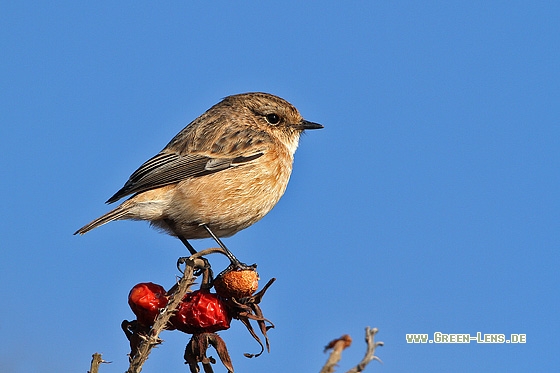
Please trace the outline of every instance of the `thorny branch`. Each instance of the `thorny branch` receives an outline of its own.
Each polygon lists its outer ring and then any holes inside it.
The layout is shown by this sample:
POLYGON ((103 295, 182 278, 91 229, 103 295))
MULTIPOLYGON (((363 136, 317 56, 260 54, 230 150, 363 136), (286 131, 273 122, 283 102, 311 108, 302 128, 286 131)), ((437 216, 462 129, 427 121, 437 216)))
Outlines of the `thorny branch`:
POLYGON ((161 340, 158 335, 163 331, 182 300, 188 291, 194 280, 194 274, 195 268, 204 267, 204 260, 192 257, 185 260, 185 269, 183 275, 178 282, 175 291, 170 297, 169 301, 166 307, 162 309, 157 317, 153 326, 148 335, 145 335, 139 343, 136 350, 130 357, 130 366, 126 373, 140 373, 143 365, 147 359, 153 347, 161 343, 161 340))
MULTIPOLYGON (((319 373, 333 373, 336 366, 342 356, 342 351, 351 345, 352 341, 349 335, 343 335, 343 336, 330 342, 325 348, 325 351, 333 349, 327 361, 319 373)), ((362 372, 369 363, 373 360, 381 361, 375 354, 376 347, 383 346, 383 342, 375 342, 374 337, 378 330, 377 328, 373 328, 367 327, 365 334, 366 334, 365 338, 367 346, 366 354, 360 363, 355 367, 345 373, 357 373, 362 372)))

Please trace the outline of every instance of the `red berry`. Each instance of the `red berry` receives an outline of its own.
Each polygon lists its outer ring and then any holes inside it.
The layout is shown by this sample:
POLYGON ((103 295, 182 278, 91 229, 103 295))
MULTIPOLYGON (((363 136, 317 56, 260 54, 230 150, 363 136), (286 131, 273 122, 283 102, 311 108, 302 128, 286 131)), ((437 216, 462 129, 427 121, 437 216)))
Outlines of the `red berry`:
POLYGON ((146 283, 140 283, 134 286, 130 292, 128 298, 128 302, 132 310, 137 317, 138 322, 146 326, 152 326, 158 314, 160 308, 164 308, 168 302, 165 289, 161 286, 150 282, 146 283))
POLYGON ((176 313, 171 319, 172 326, 181 331, 191 334, 207 332, 214 332, 230 328, 231 317, 228 312, 225 304, 219 296, 206 290, 197 290, 185 296, 176 313))

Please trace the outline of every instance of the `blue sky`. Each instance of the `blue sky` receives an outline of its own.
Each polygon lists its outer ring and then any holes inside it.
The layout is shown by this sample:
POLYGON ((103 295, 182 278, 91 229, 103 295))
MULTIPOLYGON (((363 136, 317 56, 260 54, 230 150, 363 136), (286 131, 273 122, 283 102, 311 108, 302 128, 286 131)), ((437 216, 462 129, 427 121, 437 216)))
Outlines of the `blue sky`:
MULTIPOLYGON (((224 242, 245 262, 258 262, 261 279, 278 278, 262 302, 263 313, 277 325, 270 333, 272 353, 250 360, 241 355, 259 349, 239 322, 223 334, 238 372, 318 372, 327 357, 321 350, 331 339, 350 333, 355 344, 345 352, 339 371, 346 371, 362 357, 364 327, 375 326, 386 345, 377 352, 384 364, 372 363, 366 371, 550 371, 558 367, 559 292, 560 6, 552 2, 284 2, 279 4, 255 2, 165 2, 22 2, 0 4, 0 136, 5 154, 0 160, 2 204, 0 275, 0 372, 87 371, 92 352, 100 352, 111 362, 100 370, 105 373, 126 371, 128 345, 119 323, 133 316, 125 300, 132 285, 149 280, 168 287, 176 280, 175 260, 186 252, 179 241, 153 230, 144 222, 115 222, 77 238, 72 232, 109 209, 104 203, 140 164, 158 152, 180 129, 226 95, 250 91, 267 91, 293 102, 306 119, 324 124, 324 130, 309 132, 301 139, 290 184, 282 200, 263 220, 224 242), (406 333, 527 334, 527 344, 406 344, 406 333)), ((144 372, 186 371, 181 358, 188 337, 177 332, 164 332, 165 343, 153 352, 144 372)), ((209 239, 195 242, 198 249, 215 246, 209 239)), ((217 271, 224 259, 211 257, 217 271)))

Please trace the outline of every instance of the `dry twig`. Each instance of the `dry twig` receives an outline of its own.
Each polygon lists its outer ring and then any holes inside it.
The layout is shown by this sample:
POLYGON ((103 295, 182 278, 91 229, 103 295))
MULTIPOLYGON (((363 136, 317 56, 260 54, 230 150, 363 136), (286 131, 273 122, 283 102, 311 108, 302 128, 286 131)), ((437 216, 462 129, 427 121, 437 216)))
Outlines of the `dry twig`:
POLYGON ((92 356, 92 362, 91 360, 90 371, 89 369, 88 373, 98 373, 100 364, 103 363, 110 363, 102 359, 102 355, 98 353, 94 353, 92 356))
POLYGON ((342 351, 351 345, 352 341, 351 337, 348 335, 343 335, 343 336, 330 342, 325 348, 325 352, 331 349, 333 349, 327 361, 323 367, 320 373, 333 373, 336 365, 341 359, 342 355, 342 351))
MULTIPOLYGON (((323 367, 320 373, 333 373, 337 364, 341 359, 342 351, 351 345, 352 339, 347 335, 343 335, 343 336, 330 342, 325 348, 325 351, 333 349, 327 361, 323 367)), ((376 347, 383 346, 383 342, 375 342, 374 337, 378 330, 377 328, 366 327, 366 340, 367 348, 365 356, 359 364, 345 373, 358 373, 363 371, 369 362, 376 360, 381 361, 375 354, 376 347)))
POLYGON ((377 334, 378 330, 377 328, 366 327, 366 334, 365 338, 367 346, 366 354, 360 363, 355 367, 345 373, 355 373, 362 372, 365 368, 372 360, 376 360, 382 362, 376 355, 375 357, 375 352, 376 348, 384 345, 384 343, 380 341, 381 342, 375 342, 374 339, 375 334, 377 334))

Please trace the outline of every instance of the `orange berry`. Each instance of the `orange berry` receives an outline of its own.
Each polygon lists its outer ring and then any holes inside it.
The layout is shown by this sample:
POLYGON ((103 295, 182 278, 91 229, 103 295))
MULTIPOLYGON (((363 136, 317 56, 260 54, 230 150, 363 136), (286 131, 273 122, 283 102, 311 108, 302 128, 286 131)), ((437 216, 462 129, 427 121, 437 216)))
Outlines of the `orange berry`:
POLYGON ((214 287, 217 293, 218 294, 226 298, 232 297, 237 298, 250 297, 258 288, 258 281, 259 279, 258 274, 255 269, 250 267, 241 269, 231 268, 227 269, 218 275, 214 281, 214 287))

